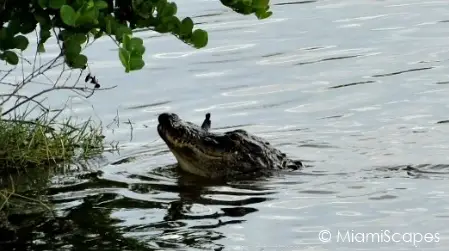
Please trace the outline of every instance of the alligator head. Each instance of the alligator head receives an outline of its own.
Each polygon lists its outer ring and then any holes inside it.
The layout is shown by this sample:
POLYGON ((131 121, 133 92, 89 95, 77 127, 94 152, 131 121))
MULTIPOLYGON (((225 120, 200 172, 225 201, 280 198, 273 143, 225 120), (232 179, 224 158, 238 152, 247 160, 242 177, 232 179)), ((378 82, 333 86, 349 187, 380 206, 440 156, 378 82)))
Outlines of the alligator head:
POLYGON ((216 133, 205 130, 193 123, 181 120, 175 113, 164 113, 159 115, 158 119, 159 123, 157 129, 160 136, 165 142, 177 160, 180 168, 187 172, 204 177, 213 178, 233 176, 241 174, 256 173, 260 171, 279 169, 287 167, 297 169, 303 166, 300 161, 293 161, 287 158, 285 154, 276 149, 271 147, 269 143, 258 137, 250 134, 243 130, 235 130, 222 133, 216 133))

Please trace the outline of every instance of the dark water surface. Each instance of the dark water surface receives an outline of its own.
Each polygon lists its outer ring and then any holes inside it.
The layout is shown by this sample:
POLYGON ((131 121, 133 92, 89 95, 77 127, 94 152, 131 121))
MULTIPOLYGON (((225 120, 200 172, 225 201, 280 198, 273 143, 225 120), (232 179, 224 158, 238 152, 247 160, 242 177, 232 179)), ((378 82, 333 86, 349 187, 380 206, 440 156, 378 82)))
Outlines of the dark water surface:
POLYGON ((120 121, 105 131, 109 140, 120 140, 120 154, 107 154, 88 171, 76 172, 70 177, 54 177, 48 193, 60 216, 73 220, 75 230, 54 232, 50 225, 42 225, 28 238, 34 241, 26 245, 29 250, 348 250, 447 250, 449 242, 449 156, 449 124, 439 122, 449 119, 449 5, 447 1, 400 0, 376 1, 372 0, 274 1, 272 18, 260 21, 251 16, 241 16, 226 9, 216 0, 177 1, 181 16, 198 15, 193 19, 209 32, 209 46, 198 51, 168 36, 145 32, 139 34, 145 39, 147 65, 142 71, 124 75, 113 43, 105 39, 89 49, 92 69, 105 87, 119 84, 116 89, 99 93, 87 102, 75 100, 69 112, 83 118, 94 114, 104 121, 111 121, 118 115, 120 121), (167 111, 176 112, 183 118, 199 124, 207 111, 212 113, 212 127, 218 131, 241 128, 265 138, 292 157, 303 160, 309 167, 297 173, 250 181, 213 184, 191 177, 180 176, 171 166, 176 161, 156 132, 157 114, 167 111), (329 242, 320 241, 319 234, 326 238, 333 236, 329 242))

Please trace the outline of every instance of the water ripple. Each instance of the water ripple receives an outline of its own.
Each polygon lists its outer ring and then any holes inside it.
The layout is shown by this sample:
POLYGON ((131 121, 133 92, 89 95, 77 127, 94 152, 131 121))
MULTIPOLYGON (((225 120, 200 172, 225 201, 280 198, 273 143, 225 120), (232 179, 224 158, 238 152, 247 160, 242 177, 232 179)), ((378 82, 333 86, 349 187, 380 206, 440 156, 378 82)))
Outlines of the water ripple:
POLYGON ((251 87, 239 89, 235 91, 231 92, 225 92, 220 95, 227 96, 239 97, 246 96, 255 96, 269 94, 278 93, 282 92, 298 90, 302 86, 295 84, 275 84, 271 85, 267 85, 258 87, 251 87))
POLYGON ((371 83, 375 83, 375 81, 374 81, 368 80, 370 81, 363 81, 351 83, 339 85, 333 86, 328 88, 331 89, 335 89, 339 88, 352 86, 357 85, 367 84, 371 83))
POLYGON ((375 48, 360 48, 356 49, 336 50, 326 50, 336 47, 335 45, 324 46, 316 47, 312 50, 303 49, 303 52, 299 51, 299 52, 292 55, 288 55, 280 57, 276 56, 273 56, 267 59, 261 60, 256 63, 262 65, 268 65, 279 64, 292 63, 296 65, 312 64, 313 63, 329 61, 341 59, 348 59, 352 58, 372 56, 378 54, 378 52, 373 52, 375 48), (357 55, 346 55, 352 53, 357 55))
POLYGON ((417 68, 411 69, 400 71, 390 73, 382 74, 378 74, 371 76, 374 77, 381 77, 392 76, 401 74, 411 72, 427 70, 435 68, 433 67, 423 67, 421 68, 417 68))
POLYGON ((316 0, 308 0, 304 1, 300 1, 288 2, 276 3, 272 4, 275 6, 278 5, 276 6, 289 5, 294 5, 301 4, 314 3, 318 1, 316 0))

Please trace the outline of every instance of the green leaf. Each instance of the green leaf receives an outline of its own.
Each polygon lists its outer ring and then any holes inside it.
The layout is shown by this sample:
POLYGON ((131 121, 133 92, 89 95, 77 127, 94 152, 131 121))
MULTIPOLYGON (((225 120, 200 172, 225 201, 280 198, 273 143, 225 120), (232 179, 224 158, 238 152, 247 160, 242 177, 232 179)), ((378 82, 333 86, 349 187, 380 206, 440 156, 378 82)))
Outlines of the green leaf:
POLYGON ((77 25, 90 24, 97 24, 98 22, 98 10, 94 8, 89 8, 91 9, 84 9, 77 14, 79 16, 77 16, 75 24, 77 25))
POLYGON ((92 29, 91 32, 94 36, 94 39, 97 39, 103 36, 103 31, 96 29, 92 29))
POLYGON ((39 42, 37 50, 37 52, 42 53, 44 53, 46 51, 44 45, 44 43, 40 42, 39 42))
POLYGON ((133 37, 132 39, 131 37, 130 43, 131 43, 133 48, 135 48, 143 45, 143 40, 141 38, 137 37, 133 37))
POLYGON ((19 59, 16 53, 12 51, 5 51, 3 54, 4 57, 7 63, 13 65, 17 65, 19 60, 19 59))
POLYGON ((72 0, 70 5, 75 9, 79 9, 83 7, 85 3, 86 0, 72 0))
POLYGON ((269 4, 269 0, 253 0, 252 2, 252 6, 256 8, 263 8, 265 9, 269 4))
POLYGON ((21 21, 18 19, 13 19, 9 21, 7 28, 8 33, 12 36, 13 36, 19 33, 21 29, 21 21))
POLYGON ((13 36, 9 33, 7 28, 4 28, 0 29, 0 51, 3 50, 11 49, 15 48, 14 40, 13 36))
POLYGON ((80 56, 81 48, 80 44, 75 41, 71 40, 67 40, 69 41, 65 41, 63 45, 64 45, 64 53, 69 61, 75 59, 79 54, 80 56))
POLYGON ((130 70, 130 62, 129 64, 130 58, 130 54, 127 50, 123 48, 119 48, 119 57, 122 64, 125 68, 125 71, 127 74, 130 70))
POLYGON ((48 15, 44 15, 47 13, 35 13, 34 16, 35 20, 41 25, 46 26, 44 25, 49 25, 51 20, 50 19, 48 15))
POLYGON ((183 35, 187 35, 191 33, 194 26, 194 24, 191 18, 187 17, 188 18, 183 19, 181 23, 181 27, 180 34, 183 35))
POLYGON ((49 0, 38 0, 38 3, 41 8, 44 9, 49 6, 48 5, 49 0))
POLYGON ((77 68, 85 68, 88 60, 86 56, 82 54, 78 54, 80 55, 76 56, 72 62, 72 67, 77 68))
POLYGON ((9 36, 9 35, 6 28, 0 28, 0 41, 8 38, 9 36))
POLYGON ((177 10, 177 5, 175 3, 171 2, 172 3, 166 3, 164 7, 162 9, 160 15, 162 17, 172 16, 176 14, 177 10))
POLYGON ((71 6, 67 5, 63 5, 60 10, 60 15, 62 20, 65 24, 70 26, 74 26, 76 22, 77 16, 75 11, 71 6))
POLYGON ((107 2, 100 0, 101 1, 96 1, 95 4, 96 8, 99 9, 103 9, 108 8, 108 6, 107 2))
POLYGON ((66 4, 66 0, 49 0, 48 6, 53 9, 59 9, 64 5, 66 4))
POLYGON ((41 28, 39 36, 40 36, 40 42, 45 43, 48 39, 49 38, 51 37, 51 34, 49 30, 46 30, 41 28))
POLYGON ((86 35, 81 33, 79 33, 72 35, 70 38, 70 40, 72 40, 77 43, 80 44, 84 44, 87 40, 87 39, 86 35))
MULTIPOLYGON (((143 44, 143 40, 142 39, 137 37, 133 37, 129 42, 130 48, 132 48, 133 51, 137 51, 136 50, 140 52, 141 50, 142 52, 142 48, 144 48, 143 44)), ((141 53, 140 55, 142 55, 141 53)), ((144 49, 143 50, 144 52, 144 49)))
POLYGON ((116 28, 115 33, 115 37, 117 41, 122 42, 124 35, 132 35, 132 30, 128 27, 124 25, 120 25, 116 28))
POLYGON ((145 52, 145 47, 143 45, 139 45, 141 46, 135 47, 133 48, 132 55, 137 55, 142 56, 145 52))
POLYGON ((19 35, 15 37, 14 36, 14 40, 15 48, 20 49, 22 51, 23 51, 27 48, 29 43, 28 39, 24 36, 23 35, 19 35))
POLYGON ((192 34, 191 40, 195 48, 201 48, 207 45, 208 41, 208 36, 207 32, 201 29, 196 29, 192 34))
POLYGON ((151 1, 136 0, 132 1, 132 7, 136 14, 145 19, 148 19, 153 13, 152 14, 154 6, 155 8, 156 3, 152 3, 152 1, 151 1))
POLYGON ((122 41, 123 46, 126 50, 131 51, 132 49, 130 43, 131 39, 130 35, 126 34, 123 34, 122 41))
POLYGON ((181 21, 175 16, 165 16, 167 17, 163 17, 160 19, 166 30, 175 34, 180 34, 181 26, 181 21))
POLYGON ((256 16, 259 20, 264 19, 270 17, 273 13, 270 11, 268 11, 268 12, 262 9, 260 9, 256 11, 255 14, 256 16))
POLYGON ((254 0, 241 0, 242 3, 247 6, 251 6, 253 1, 254 0))
POLYGON ((166 26, 160 23, 157 25, 156 26, 154 30, 159 33, 164 33, 168 32, 168 30, 166 26))
POLYGON ((21 20, 22 24, 20 31, 23 34, 27 34, 35 30, 36 28, 37 22, 34 17, 35 16, 30 15, 26 15, 28 16, 22 18, 21 20))
POLYGON ((92 0, 87 0, 87 5, 85 0, 85 4, 86 10, 88 10, 92 9, 95 5, 94 1, 92 0))
POLYGON ((113 23, 112 18, 108 17, 106 19, 105 17, 106 27, 106 33, 110 35, 112 34, 113 28, 113 23))
POLYGON ((58 39, 64 41, 69 40, 71 36, 75 35, 74 34, 73 31, 72 31, 65 29, 63 30, 61 30, 58 35, 58 39))
POLYGON ((141 56, 133 56, 135 57, 131 57, 130 60, 129 64, 130 66, 130 71, 139 70, 143 68, 145 64, 141 56))

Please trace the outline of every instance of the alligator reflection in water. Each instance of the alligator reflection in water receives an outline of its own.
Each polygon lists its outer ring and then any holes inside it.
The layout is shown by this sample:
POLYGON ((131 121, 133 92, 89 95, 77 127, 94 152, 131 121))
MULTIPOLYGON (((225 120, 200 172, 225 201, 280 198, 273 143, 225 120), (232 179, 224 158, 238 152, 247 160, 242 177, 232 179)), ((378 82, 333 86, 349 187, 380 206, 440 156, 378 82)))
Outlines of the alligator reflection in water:
POLYGON ((108 180, 99 172, 76 176, 78 180, 72 185, 48 188, 46 193, 50 196, 50 200, 56 207, 57 217, 48 219, 30 231, 21 235, 13 242, 1 244, 3 249, 8 250, 19 247, 23 250, 52 250, 70 246, 85 250, 148 250, 174 248, 197 248, 211 250, 219 250, 224 247, 215 241, 227 237, 219 230, 219 226, 244 223, 243 216, 258 211, 250 205, 268 200, 267 196, 273 193, 253 180, 249 186, 243 181, 230 184, 218 184, 195 176, 174 171, 175 165, 154 168, 150 176, 165 176, 158 181, 146 182, 145 175, 127 175, 135 179, 139 178, 142 182, 128 183, 108 180), (123 196, 130 193, 152 197, 148 199, 137 199, 133 195, 123 196), (166 183, 167 170, 173 182, 166 183), (197 210, 207 207, 209 211, 197 210), (233 199, 222 199, 228 197, 233 199))

